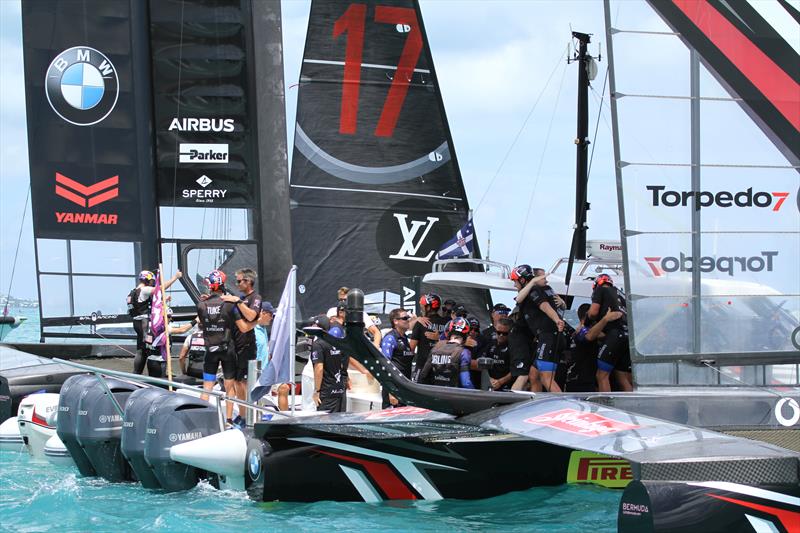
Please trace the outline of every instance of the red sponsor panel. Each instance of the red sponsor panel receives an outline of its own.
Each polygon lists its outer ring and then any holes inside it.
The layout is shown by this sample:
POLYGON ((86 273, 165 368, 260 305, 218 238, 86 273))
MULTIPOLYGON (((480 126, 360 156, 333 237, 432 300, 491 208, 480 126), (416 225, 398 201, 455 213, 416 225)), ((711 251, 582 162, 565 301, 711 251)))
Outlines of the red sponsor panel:
POLYGON ((430 410, 422 408, 409 406, 402 406, 404 407, 393 408, 389 408, 369 414, 366 418, 369 419, 378 419, 389 418, 398 416, 421 415, 427 414, 431 412, 430 410))
POLYGON ((620 421, 594 413, 584 412, 568 408, 525 419, 525 423, 544 426, 592 438, 628 430, 640 428, 641 426, 620 421))

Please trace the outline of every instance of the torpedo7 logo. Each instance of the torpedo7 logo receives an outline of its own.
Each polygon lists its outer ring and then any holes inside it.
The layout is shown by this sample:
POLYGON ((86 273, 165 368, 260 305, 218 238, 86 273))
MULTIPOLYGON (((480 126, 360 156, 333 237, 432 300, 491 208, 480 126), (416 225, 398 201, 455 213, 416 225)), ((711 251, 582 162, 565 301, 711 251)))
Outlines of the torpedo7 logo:
POLYGON ((666 206, 664 207, 691 206, 698 211, 702 208, 712 206, 724 208, 733 207, 748 207, 767 208, 772 207, 772 212, 778 212, 789 195, 789 192, 777 192, 753 191, 752 187, 740 192, 720 191, 715 193, 708 191, 682 191, 666 190, 666 186, 660 185, 648 185, 644 187, 652 193, 652 205, 655 207, 666 206))
POLYGON ((736 273, 751 272, 773 271, 773 258, 779 255, 779 251, 762 251, 758 256, 703 256, 697 261, 681 252, 678 257, 670 256, 655 256, 643 257, 650 268, 654 277, 663 277, 666 273, 681 272, 690 272, 697 269, 701 272, 720 272, 732 276, 736 273))

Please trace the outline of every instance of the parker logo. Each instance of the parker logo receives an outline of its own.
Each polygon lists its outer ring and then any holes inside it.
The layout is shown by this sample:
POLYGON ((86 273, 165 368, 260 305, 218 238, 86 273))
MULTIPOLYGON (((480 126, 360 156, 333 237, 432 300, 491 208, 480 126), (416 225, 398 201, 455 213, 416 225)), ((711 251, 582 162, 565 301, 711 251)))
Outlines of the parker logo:
POLYGON ((590 452, 574 451, 570 456, 567 477, 567 483, 591 483, 610 488, 624 488, 633 478, 632 469, 628 461, 590 452))
POLYGON ((666 273, 681 272, 692 272, 695 268, 702 272, 721 272, 733 277, 735 273, 773 271, 773 258, 779 255, 779 251, 763 251, 757 256, 702 256, 696 263, 693 257, 680 252, 679 257, 669 256, 655 256, 643 257, 650 268, 654 277, 663 277, 666 273))
POLYGON ((666 186, 658 185, 649 185, 645 188, 652 193, 652 206, 659 207, 693 206, 696 211, 704 207, 715 206, 723 208, 736 207, 750 207, 767 208, 772 207, 772 211, 776 212, 780 210, 784 202, 789 196, 789 192, 772 192, 758 191, 754 193, 752 187, 740 192, 722 191, 715 193, 708 191, 680 191, 666 190, 666 186))
POLYGON ((414 261, 428 262, 436 251, 431 248, 426 255, 417 255, 425 239, 435 223, 439 221, 439 217, 433 217, 429 216, 424 220, 412 220, 408 223, 408 215, 404 214, 396 213, 392 215, 397 220, 402 236, 402 245, 396 253, 389 256, 390 258, 414 261), (423 227, 422 234, 419 233, 423 227))
POLYGON ((213 118, 173 118, 168 129, 170 131, 195 132, 233 132, 235 127, 233 119, 213 118))
POLYGON ((180 143, 179 163, 206 163, 223 164, 228 163, 229 157, 227 144, 198 144, 180 143))
POLYGON ((119 91, 119 82, 115 67, 104 54, 93 48, 85 46, 76 46, 63 51, 54 58, 47 70, 45 82, 45 90, 48 101, 53 111, 66 121, 77 126, 89 126, 100 122, 112 112, 117 102, 119 91))
MULTIPOLYGON (((119 193, 119 177, 115 176, 108 178, 90 186, 86 186, 74 180, 56 172, 55 181, 55 194, 83 208, 91 208, 117 197, 119 193)), ((118 215, 105 213, 65 212, 55 211, 55 215, 58 223, 67 223, 116 225, 118 221, 118 215)))
POLYGON ((627 423, 603 416, 596 413, 584 412, 568 408, 529 418, 524 420, 525 423, 543 426, 591 438, 628 430, 640 428, 641 426, 627 423))

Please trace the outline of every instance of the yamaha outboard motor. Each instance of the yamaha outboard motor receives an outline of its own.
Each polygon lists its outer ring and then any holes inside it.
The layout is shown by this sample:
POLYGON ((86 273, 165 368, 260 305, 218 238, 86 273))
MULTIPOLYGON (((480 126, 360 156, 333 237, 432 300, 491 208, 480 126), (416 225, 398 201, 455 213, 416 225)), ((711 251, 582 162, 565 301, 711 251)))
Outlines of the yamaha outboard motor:
POLYGON ((171 394, 164 389, 152 387, 139 389, 129 396, 124 408, 123 426, 121 437, 121 449, 123 454, 127 459, 134 473, 144 487, 151 489, 160 489, 161 485, 150 467, 145 460, 144 450, 147 431, 147 422, 151 407, 155 404, 162 402, 171 394))
POLYGON ((77 439, 76 428, 80 400, 83 394, 87 392, 90 385, 98 382, 98 378, 93 375, 83 374, 70 377, 64 383, 60 392, 57 422, 57 434, 73 459, 79 471, 82 476, 96 476, 95 470, 77 439))
POLYGON ((154 402, 151 407, 147 425, 147 433, 145 441, 145 458, 162 487, 168 491, 186 490, 195 486, 200 478, 201 472, 193 466, 177 463, 170 458, 170 449, 173 445, 208 436, 219 432, 221 423, 217 409, 207 402, 200 399, 178 394, 174 394, 162 401, 154 402))
POLYGON ((123 415, 120 411, 131 394, 139 388, 137 385, 112 378, 104 378, 105 384, 97 380, 88 386, 81 398, 76 424, 76 437, 98 475, 112 482, 130 481, 135 480, 129 465, 122 453, 120 443, 122 429, 123 415))

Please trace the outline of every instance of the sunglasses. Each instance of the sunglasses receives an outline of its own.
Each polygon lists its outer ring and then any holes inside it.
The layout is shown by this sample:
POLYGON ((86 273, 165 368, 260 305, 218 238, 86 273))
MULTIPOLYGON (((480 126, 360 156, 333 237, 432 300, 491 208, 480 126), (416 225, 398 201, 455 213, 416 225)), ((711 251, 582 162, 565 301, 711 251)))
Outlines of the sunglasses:
POLYGON ((510 310, 504 309, 499 309, 501 310, 497 310, 494 312, 500 315, 506 315, 510 314, 510 310))
POLYGON ((236 279, 235 281, 237 284, 245 282, 246 280, 242 278, 243 279, 236 279))
POLYGON ((411 317, 409 316, 401 316, 403 317, 398 317, 398 321, 399 320, 405 321, 410 320, 411 317))
POLYGON ((496 331, 496 335, 501 336, 508 336, 509 334, 509 332, 496 331))

